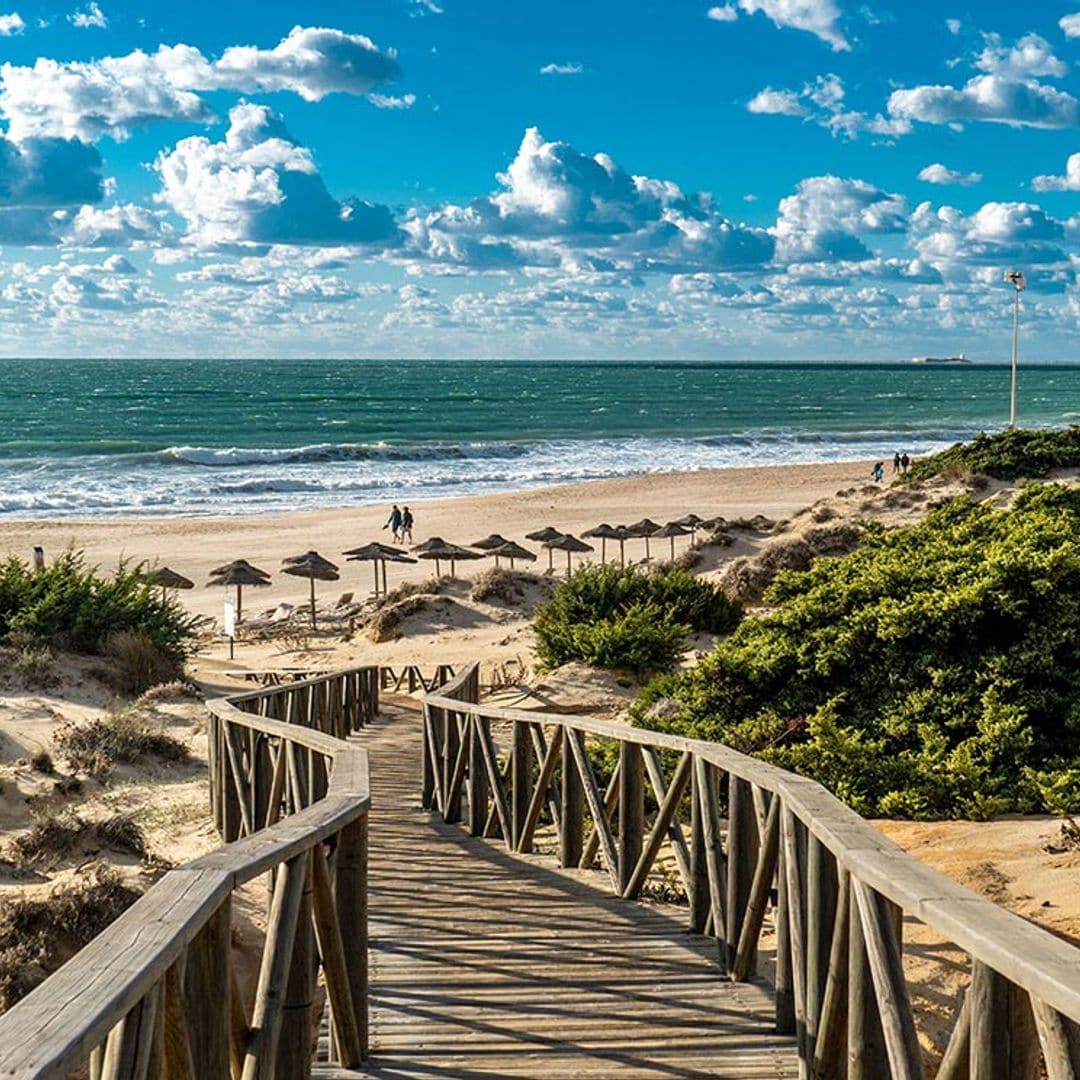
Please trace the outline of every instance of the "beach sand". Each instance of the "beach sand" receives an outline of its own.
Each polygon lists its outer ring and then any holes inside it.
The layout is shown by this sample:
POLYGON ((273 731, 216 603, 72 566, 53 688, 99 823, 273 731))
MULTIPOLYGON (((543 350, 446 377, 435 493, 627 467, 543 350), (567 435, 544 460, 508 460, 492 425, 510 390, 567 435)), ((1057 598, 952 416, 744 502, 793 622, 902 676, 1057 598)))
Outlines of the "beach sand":
MULTIPOLYGON (((70 546, 83 551, 91 562, 109 570, 120 558, 168 565, 196 582, 197 588, 180 595, 186 606, 195 613, 221 616, 223 591, 204 587, 210 568, 243 556, 274 575, 270 588, 247 591, 245 605, 252 613, 285 601, 295 603, 307 601, 307 581, 278 574, 282 559, 313 548, 342 567, 342 581, 319 586, 323 603, 350 589, 361 599, 372 589, 372 565, 345 563, 340 552, 374 540, 390 543, 389 531, 382 530, 390 504, 279 515, 251 515, 232 517, 153 517, 50 522, 5 520, 0 523, 0 552, 29 558, 34 544, 42 545, 49 559, 70 546)), ((434 534, 464 546, 495 531, 520 542, 525 534, 547 525, 577 534, 600 523, 629 523, 647 516, 661 523, 692 512, 706 518, 716 515, 786 517, 841 488, 870 481, 869 461, 654 474, 466 498, 413 503, 416 543, 434 534)), ((389 587, 408 579, 422 580, 434 574, 434 563, 387 567, 389 587)), ((458 566, 462 576, 472 576, 493 564, 488 560, 458 566)), ((687 542, 676 540, 678 552, 687 542)))

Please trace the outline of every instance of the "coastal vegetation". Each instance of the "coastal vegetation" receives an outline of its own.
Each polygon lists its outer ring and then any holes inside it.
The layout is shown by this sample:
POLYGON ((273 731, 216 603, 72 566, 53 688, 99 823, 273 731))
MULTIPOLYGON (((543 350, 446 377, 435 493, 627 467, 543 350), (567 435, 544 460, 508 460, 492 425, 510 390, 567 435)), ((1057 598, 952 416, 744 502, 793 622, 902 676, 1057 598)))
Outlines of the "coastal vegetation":
POLYGON ((688 647, 691 632, 723 633, 732 629, 742 617, 742 607, 718 587, 676 567, 650 574, 612 564, 587 564, 554 587, 550 600, 537 611, 533 626, 538 641, 537 652, 542 664, 549 669, 574 660, 604 668, 623 668, 640 672, 666 671, 673 668, 688 647))
POLYGON ((135 694, 153 684, 179 677, 194 642, 195 620, 173 601, 162 598, 158 589, 147 581, 140 568, 121 564, 113 575, 105 576, 86 564, 83 554, 69 550, 40 571, 15 556, 0 564, 0 643, 19 648, 24 666, 32 667, 39 682, 47 679, 47 652, 52 649, 110 658, 118 680, 118 689, 135 694))
POLYGON ((1080 686, 1074 676, 1080 661, 1080 492, 1055 485, 1037 485, 1024 490, 1007 512, 962 498, 935 510, 921 523, 892 531, 869 528, 859 549, 843 557, 819 559, 806 571, 782 571, 764 597, 768 613, 746 620, 693 669, 653 681, 635 705, 632 720, 642 726, 724 743, 817 779, 864 815, 981 818, 1008 811, 1080 811, 1080 686))
POLYGON ((1080 468, 1080 426, 1074 425, 1063 429, 1008 429, 989 435, 982 433, 967 443, 958 443, 947 449, 915 462, 901 481, 925 480, 940 475, 968 474, 987 476, 1001 480, 1046 478, 1053 469, 1080 468))

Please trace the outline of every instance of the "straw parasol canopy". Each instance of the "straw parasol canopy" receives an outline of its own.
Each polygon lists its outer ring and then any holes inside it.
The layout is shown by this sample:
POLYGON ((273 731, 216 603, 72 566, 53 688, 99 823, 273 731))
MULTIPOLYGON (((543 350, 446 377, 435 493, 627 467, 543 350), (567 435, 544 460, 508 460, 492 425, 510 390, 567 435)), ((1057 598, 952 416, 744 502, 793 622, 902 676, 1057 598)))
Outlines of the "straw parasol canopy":
POLYGON ((211 580, 207 583, 207 587, 221 586, 226 587, 236 586, 236 620, 240 621, 242 614, 242 588, 247 587, 267 587, 270 583, 270 574, 241 559, 219 568, 211 573, 211 580))
POLYGON ((374 594, 377 598, 380 592, 379 577, 381 568, 382 578, 382 592, 384 596, 387 592, 386 571, 386 562, 393 562, 414 564, 418 561, 412 558, 402 549, 376 542, 372 542, 366 545, 343 552, 348 561, 372 561, 374 571, 374 594))
POLYGON ((417 553, 419 559, 434 560, 436 564, 436 575, 440 574, 441 562, 449 560, 451 568, 450 572, 452 577, 456 575, 456 561, 478 560, 487 557, 485 554, 447 542, 440 538, 434 537, 411 549, 417 553))
POLYGON ((674 561, 675 557, 675 537, 689 535, 691 531, 676 522, 669 522, 652 534, 654 538, 670 538, 671 546, 671 560, 674 561))
POLYGON ((250 570, 257 576, 259 576, 268 581, 271 576, 268 572, 256 567, 245 559, 237 559, 233 561, 210 571, 210 577, 216 577, 221 576, 227 573, 234 568, 240 568, 250 570))
POLYGON ((660 526, 659 524, 646 517, 635 523, 626 527, 627 532, 630 537, 644 539, 646 560, 651 560, 651 555, 649 541, 652 536, 659 530, 660 526))
POLYGON ((490 550, 489 554, 495 557, 497 566, 500 557, 509 559, 511 569, 513 569, 515 560, 535 561, 537 557, 535 553, 513 541, 508 541, 499 547, 490 550))
MULTIPOLYGON (((555 539, 564 534, 550 526, 539 529, 527 534, 525 538, 546 545, 548 541, 555 539)), ((549 559, 548 573, 552 573, 553 565, 552 561, 553 553, 551 549, 548 549, 549 559)))
POLYGON ((283 560, 282 572, 293 576, 308 577, 310 586, 311 624, 313 629, 317 629, 315 585, 316 579, 323 581, 337 581, 340 577, 337 566, 312 549, 304 553, 283 560))
POLYGON ((577 538, 570 534, 560 534, 559 536, 543 543, 542 546, 550 551, 556 549, 565 551, 567 555, 567 577, 571 572, 571 553, 583 553, 594 551, 594 547, 577 538))
POLYGON ((608 539, 619 540, 621 535, 620 530, 607 523, 602 523, 597 526, 583 532, 582 536, 588 538, 597 538, 601 539, 601 562, 606 563, 606 542, 608 539))
POLYGON ((509 540, 497 533, 493 533, 484 539, 475 542, 468 546, 484 551, 491 551, 496 548, 501 547, 509 543, 509 540))
POLYGON ((696 536, 696 530, 705 523, 705 519, 693 513, 690 513, 676 520, 675 524, 677 524, 689 529, 691 536, 691 542, 693 543, 696 536))
POLYGON ((166 589, 182 589, 186 590, 195 588, 194 582, 165 565, 147 573, 146 578, 150 583, 160 586, 163 603, 166 597, 166 589))

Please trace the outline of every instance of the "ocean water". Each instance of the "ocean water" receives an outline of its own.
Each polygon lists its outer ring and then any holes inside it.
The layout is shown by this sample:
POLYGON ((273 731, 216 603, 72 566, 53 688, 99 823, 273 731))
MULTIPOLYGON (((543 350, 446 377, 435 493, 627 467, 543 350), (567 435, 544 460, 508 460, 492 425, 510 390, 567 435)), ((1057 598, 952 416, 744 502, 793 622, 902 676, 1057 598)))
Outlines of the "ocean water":
MULTIPOLYGON (((254 513, 453 496, 656 471, 881 457, 903 450, 917 456, 1007 422, 1009 371, 1001 366, 644 363, 211 360, 0 360, 0 515, 25 517, 254 513)), ((1020 376, 1020 422, 1026 425, 1063 425, 1080 420, 1080 365, 1025 366, 1020 376)))

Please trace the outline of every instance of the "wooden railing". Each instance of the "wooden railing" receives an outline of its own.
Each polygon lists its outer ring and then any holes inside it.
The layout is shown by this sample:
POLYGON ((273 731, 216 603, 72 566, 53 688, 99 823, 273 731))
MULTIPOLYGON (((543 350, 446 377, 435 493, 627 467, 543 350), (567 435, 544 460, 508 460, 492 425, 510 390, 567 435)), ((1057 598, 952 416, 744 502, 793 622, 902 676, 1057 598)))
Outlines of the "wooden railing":
POLYGON ((318 1021, 316 983, 320 966, 331 1018, 331 1060, 345 1066, 357 1066, 367 1053, 367 818, 370 802, 367 752, 344 737, 374 719, 378 705, 379 669, 363 668, 235 695, 208 703, 211 813, 226 846, 165 875, 98 937, 0 1019, 0 1077, 62 1078, 82 1072, 95 1080, 140 1080, 144 1078, 287 1080, 309 1076, 318 1021), (268 918, 253 1002, 248 1004, 232 948, 234 895, 265 874, 268 918))
POLYGON ((424 701, 423 800, 448 822, 463 822, 474 836, 500 838, 513 852, 530 853, 541 826, 553 834, 562 866, 589 867, 599 860, 614 893, 630 900, 642 895, 662 851, 670 854, 687 900, 689 929, 715 937, 719 969, 738 982, 754 976, 767 913, 775 928, 776 1030, 797 1039, 801 1076, 871 1080, 924 1077, 926 1066, 903 967, 903 916, 920 922, 969 955, 971 980, 937 1071, 938 1080, 1048 1077, 1052 1080, 1080 1079, 1080 949, 958 885, 905 852, 816 783, 715 744, 580 717, 504 709, 478 703, 478 670, 474 665, 424 701), (611 770, 606 787, 596 777, 605 753, 611 770))
POLYGON ((420 688, 427 692, 451 680, 454 676, 454 669, 449 665, 440 664, 433 668, 430 675, 425 674, 424 669, 417 665, 406 665, 398 670, 388 666, 380 667, 380 688, 391 693, 405 692, 412 693, 420 688))

